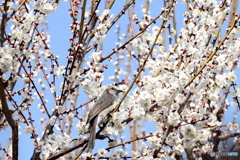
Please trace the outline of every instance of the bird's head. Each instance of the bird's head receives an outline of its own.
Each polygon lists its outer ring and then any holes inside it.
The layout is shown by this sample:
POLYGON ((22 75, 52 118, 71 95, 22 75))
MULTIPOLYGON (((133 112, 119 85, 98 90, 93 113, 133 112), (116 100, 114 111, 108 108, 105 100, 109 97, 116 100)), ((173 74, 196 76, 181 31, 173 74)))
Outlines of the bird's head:
POLYGON ((118 88, 114 86, 108 86, 106 90, 108 94, 111 94, 116 96, 117 95, 121 92, 125 92, 122 90, 121 90, 118 88))

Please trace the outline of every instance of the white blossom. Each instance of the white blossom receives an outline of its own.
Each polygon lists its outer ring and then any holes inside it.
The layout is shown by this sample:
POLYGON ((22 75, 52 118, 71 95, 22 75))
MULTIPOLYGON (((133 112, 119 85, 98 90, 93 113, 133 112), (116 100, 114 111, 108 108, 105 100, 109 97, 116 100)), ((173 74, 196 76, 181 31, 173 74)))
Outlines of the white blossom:
POLYGON ((105 157, 106 155, 107 150, 106 152, 106 150, 102 148, 103 149, 99 149, 97 153, 97 156, 100 157, 105 157))
POLYGON ((24 130, 26 134, 30 134, 38 132, 36 131, 38 130, 34 127, 30 126, 26 126, 25 128, 24 126, 24 130))
POLYGON ((49 124, 53 126, 53 124, 54 126, 57 118, 56 116, 51 116, 50 121, 49 119, 49 124))

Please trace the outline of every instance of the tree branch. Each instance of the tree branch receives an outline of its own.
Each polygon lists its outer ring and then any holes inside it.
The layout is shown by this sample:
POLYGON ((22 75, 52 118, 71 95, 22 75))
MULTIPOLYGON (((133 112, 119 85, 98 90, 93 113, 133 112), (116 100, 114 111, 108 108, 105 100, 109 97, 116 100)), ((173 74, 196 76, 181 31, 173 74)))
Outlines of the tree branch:
POLYGON ((18 158, 18 126, 17 121, 16 123, 12 116, 12 112, 8 107, 8 106, 4 90, 4 85, 2 81, 3 81, 1 77, 0 79, 0 99, 1 101, 3 114, 4 114, 7 120, 7 121, 11 127, 12 131, 12 158, 13 160, 17 160, 18 158))

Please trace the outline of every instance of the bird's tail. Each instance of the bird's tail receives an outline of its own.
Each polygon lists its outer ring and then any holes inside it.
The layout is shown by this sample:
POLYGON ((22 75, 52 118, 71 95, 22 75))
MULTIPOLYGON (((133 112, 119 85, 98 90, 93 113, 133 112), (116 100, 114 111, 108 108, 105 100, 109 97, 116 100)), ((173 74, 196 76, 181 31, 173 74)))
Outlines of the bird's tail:
POLYGON ((86 152, 92 152, 93 147, 94 149, 95 144, 96 130, 98 118, 98 116, 95 118, 90 130, 90 136, 88 142, 87 149, 86 147, 86 152))

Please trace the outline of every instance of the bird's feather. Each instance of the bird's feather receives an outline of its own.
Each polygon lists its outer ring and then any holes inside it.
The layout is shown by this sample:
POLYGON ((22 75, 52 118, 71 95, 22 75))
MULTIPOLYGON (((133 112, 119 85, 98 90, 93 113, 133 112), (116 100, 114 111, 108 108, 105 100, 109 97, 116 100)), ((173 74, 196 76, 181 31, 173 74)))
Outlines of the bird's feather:
POLYGON ((93 121, 92 128, 91 126, 90 132, 90 136, 88 142, 87 149, 86 147, 86 152, 92 152, 93 147, 94 149, 95 144, 96 130, 97 123, 98 119, 98 115, 93 121))
POLYGON ((102 111, 112 105, 114 101, 116 98, 116 96, 108 93, 106 92, 108 91, 103 91, 107 93, 104 93, 97 99, 97 100, 89 114, 88 118, 87 123, 90 123, 92 125, 94 118, 95 117, 102 111))

